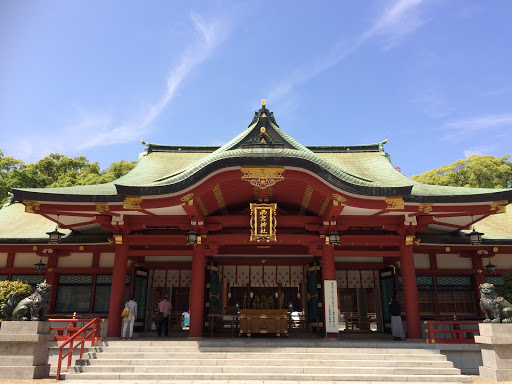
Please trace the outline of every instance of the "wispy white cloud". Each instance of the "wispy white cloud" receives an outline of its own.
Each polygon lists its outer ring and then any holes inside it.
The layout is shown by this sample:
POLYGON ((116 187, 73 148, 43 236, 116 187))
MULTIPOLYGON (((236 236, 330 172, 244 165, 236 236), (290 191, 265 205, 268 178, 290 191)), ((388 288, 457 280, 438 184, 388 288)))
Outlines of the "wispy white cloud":
POLYGON ((74 126, 69 129, 73 131, 88 132, 85 139, 78 143, 78 149, 83 149, 132 141, 141 138, 144 133, 148 131, 151 125, 163 112, 175 95, 178 89, 190 73, 212 55, 215 48, 225 40, 229 31, 228 23, 224 20, 217 19, 213 20, 206 20, 198 14, 194 13, 189 16, 193 27, 200 37, 199 41, 185 51, 175 67, 171 69, 167 78, 164 92, 155 102, 151 104, 140 118, 124 124, 114 124, 111 118, 100 116, 95 117, 91 115, 85 116, 74 126))
POLYGON ((473 155, 481 156, 484 155, 488 155, 494 152, 495 148, 495 146, 489 145, 485 145, 481 146, 478 146, 464 150, 464 156, 465 158, 469 157, 473 155))
POLYGON ((495 131, 497 129, 501 129, 504 127, 512 127, 512 114, 499 114, 495 115, 490 115, 476 116, 471 118, 447 122, 441 127, 445 132, 442 138, 445 140, 459 142, 478 133, 483 132, 495 131))
POLYGON ((333 67, 352 54, 364 44, 369 41, 376 38, 383 38, 384 42, 383 49, 389 49, 396 45, 408 35, 412 33, 426 22, 421 18, 419 10, 424 0, 396 0, 392 5, 381 13, 373 24, 351 42, 337 42, 330 51, 315 59, 313 63, 307 63, 303 66, 296 69, 282 81, 267 93, 269 99, 275 102, 281 99, 292 91, 295 87, 312 79, 327 70, 333 67))
POLYGON ((388 49, 399 43, 405 37, 413 32, 425 23, 419 13, 419 7, 425 0, 399 0, 394 2, 391 6, 384 11, 373 25, 361 35, 360 40, 363 42, 374 37, 385 37, 385 41, 384 49, 388 49))

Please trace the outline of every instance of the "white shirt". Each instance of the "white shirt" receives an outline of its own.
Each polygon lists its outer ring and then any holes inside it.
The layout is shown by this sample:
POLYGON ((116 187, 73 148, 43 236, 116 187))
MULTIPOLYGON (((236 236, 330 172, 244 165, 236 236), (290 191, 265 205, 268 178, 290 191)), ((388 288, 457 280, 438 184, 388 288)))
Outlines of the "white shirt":
POLYGON ((130 316, 134 317, 135 319, 137 316, 137 303, 133 300, 131 300, 126 303, 126 305, 130 310, 130 316))

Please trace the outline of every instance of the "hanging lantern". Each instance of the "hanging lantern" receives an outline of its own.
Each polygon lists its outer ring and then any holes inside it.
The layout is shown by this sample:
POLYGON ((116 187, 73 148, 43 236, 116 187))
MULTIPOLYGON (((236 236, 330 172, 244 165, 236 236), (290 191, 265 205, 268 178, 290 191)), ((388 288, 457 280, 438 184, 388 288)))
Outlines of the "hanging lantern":
POLYGON ((471 245, 481 245, 482 243, 482 235, 484 235, 484 233, 477 232, 473 225, 473 229, 472 232, 469 233, 469 237, 471 245))
POLYGON ((57 222, 56 227, 54 231, 48 232, 45 234, 49 235, 49 244, 60 244, 62 237, 65 234, 58 231, 59 223, 59 214, 57 217, 57 222))
POLYGON ((491 274, 494 274, 496 271, 496 266, 492 264, 491 265, 490 258, 488 259, 488 263, 485 267, 486 271, 491 274))
POLYGON ((189 245, 193 244, 197 244, 198 233, 197 235, 197 233, 193 231, 189 231, 186 235, 186 244, 189 245))
MULTIPOLYGON (((474 225, 473 224, 472 232, 469 233, 469 236, 470 244, 474 246, 475 245, 481 245, 482 243, 482 235, 484 235, 484 233, 477 232, 475 229, 474 225)), ((471 215, 471 222, 473 222, 473 215, 471 215)))
POLYGON ((46 265, 42 260, 42 255, 39 262, 34 264, 36 273, 37 272, 43 272, 46 266, 46 265))
POLYGON ((335 230, 328 234, 329 244, 332 245, 339 245, 341 236, 336 230, 335 230))

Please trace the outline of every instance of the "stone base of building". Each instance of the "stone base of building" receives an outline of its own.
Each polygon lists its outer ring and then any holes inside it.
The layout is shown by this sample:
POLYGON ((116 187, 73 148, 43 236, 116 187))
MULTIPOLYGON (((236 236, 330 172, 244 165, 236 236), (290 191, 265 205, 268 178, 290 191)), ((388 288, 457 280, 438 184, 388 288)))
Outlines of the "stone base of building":
POLYGON ((5 321, 1 323, 0 332, 0 378, 31 379, 40 379, 49 377, 50 367, 48 363, 48 352, 49 342, 53 340, 54 336, 50 334, 50 322, 24 321, 5 321))
POLYGON ((481 349, 483 366, 479 366, 479 372, 481 377, 487 379, 497 381, 508 381, 512 380, 512 324, 504 323, 479 323, 480 336, 475 336, 475 341, 481 344, 481 349))

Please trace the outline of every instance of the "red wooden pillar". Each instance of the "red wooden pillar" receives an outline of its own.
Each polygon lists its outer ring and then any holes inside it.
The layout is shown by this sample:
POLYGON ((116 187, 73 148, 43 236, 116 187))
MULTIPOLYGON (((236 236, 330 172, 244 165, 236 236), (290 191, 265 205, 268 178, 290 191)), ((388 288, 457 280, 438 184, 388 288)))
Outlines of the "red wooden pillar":
POLYGON ((56 269, 58 264, 58 257, 54 256, 48 256, 47 267, 45 275, 45 279, 47 283, 51 286, 50 295, 50 303, 48 313, 54 313, 55 304, 56 300, 57 287, 58 285, 56 269))
POLYGON ((124 299, 126 282, 128 255, 128 244, 117 244, 115 250, 115 257, 113 269, 111 291, 109 307, 109 311, 107 333, 107 337, 119 337, 121 334, 121 326, 122 320, 121 315, 124 305, 124 299))
MULTIPOLYGON (((336 280, 335 271, 334 246, 328 245, 323 245, 322 248, 321 263, 322 261, 322 286, 325 291, 325 280, 336 280)), ((324 315, 324 333, 326 338, 338 338, 340 333, 327 332, 326 327, 326 320, 324 315)), ((325 316, 325 293, 322 295, 323 299, 323 310, 325 316)), ((337 297, 336 300, 337 303, 337 297)))
POLYGON ((196 244, 193 249, 192 268, 191 286, 190 293, 190 318, 189 337, 203 337, 203 332, 204 300, 205 278, 205 260, 204 245, 196 244))
POLYGON ((479 286, 485 282, 485 276, 483 262, 481 257, 474 252, 472 255, 472 263, 474 272, 474 276, 473 283, 474 281, 473 289, 475 300, 476 306, 476 310, 478 315, 483 316, 484 314, 480 308, 478 304, 480 299, 480 291, 479 286))
POLYGON ((407 335, 409 339, 422 339, 420 316, 419 311, 418 296, 416 276, 413 253, 413 246, 404 244, 400 246, 400 264, 403 286, 403 290, 405 305, 405 309, 407 328, 407 335))

